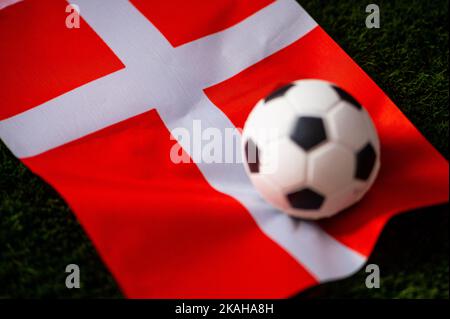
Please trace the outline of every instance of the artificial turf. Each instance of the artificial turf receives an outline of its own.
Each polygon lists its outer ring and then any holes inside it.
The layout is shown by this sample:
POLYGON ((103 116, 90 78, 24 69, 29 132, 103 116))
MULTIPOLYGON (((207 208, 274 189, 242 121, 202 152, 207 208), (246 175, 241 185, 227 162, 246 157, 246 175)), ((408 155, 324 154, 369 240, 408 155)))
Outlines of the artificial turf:
MULTIPOLYGON (((423 1, 415 0, 377 1, 381 14, 381 29, 369 29, 365 27, 366 5, 374 1, 304 1, 300 3, 343 48, 376 82, 440 152, 448 159, 448 4, 447 0, 423 1)), ((122 297, 121 292, 103 264, 74 216, 58 194, 27 169, 0 142, 0 297, 122 297), (77 263, 82 270, 81 289, 68 290, 65 286, 65 266, 71 263, 77 263)), ((364 284, 366 274, 363 269, 353 276, 343 280, 321 285, 299 294, 297 298, 449 298, 449 270, 448 205, 420 210, 393 218, 386 227, 369 261, 380 265, 381 275, 381 289, 367 289, 364 284)))

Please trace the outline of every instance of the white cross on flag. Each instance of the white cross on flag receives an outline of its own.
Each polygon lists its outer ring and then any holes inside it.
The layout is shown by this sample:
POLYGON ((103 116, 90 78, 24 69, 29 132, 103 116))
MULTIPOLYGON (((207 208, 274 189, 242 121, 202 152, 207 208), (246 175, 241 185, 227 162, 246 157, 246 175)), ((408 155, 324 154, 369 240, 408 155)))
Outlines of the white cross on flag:
MULTIPOLYGON (((294 0, 163 1, 149 0, 75 0, 81 15, 81 28, 66 28, 66 0, 0 0, 0 106, 0 137, 14 155, 55 188, 70 206, 127 297, 245 297, 286 297, 317 283, 350 275, 365 263, 383 226, 393 214, 417 207, 448 201, 448 163, 423 137, 380 89, 339 47, 294 0), (336 83, 361 101, 373 118, 381 140, 381 169, 377 181, 362 202, 336 217, 319 223, 300 221, 281 213, 261 199, 246 175, 242 163, 206 163, 198 161, 176 165, 168 156, 174 143, 169 132, 180 127, 192 132, 195 119, 217 129, 240 128, 256 102, 281 85, 304 78, 318 78, 336 83)), ((199 151, 180 140, 180 145, 191 158, 196 158, 199 151)))

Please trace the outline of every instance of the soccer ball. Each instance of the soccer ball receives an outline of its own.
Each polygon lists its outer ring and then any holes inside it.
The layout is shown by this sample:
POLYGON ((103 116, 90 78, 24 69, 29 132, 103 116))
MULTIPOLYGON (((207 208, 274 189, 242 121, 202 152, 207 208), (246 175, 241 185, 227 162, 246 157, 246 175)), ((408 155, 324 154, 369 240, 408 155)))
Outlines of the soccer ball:
POLYGON ((267 201, 289 215, 307 219, 317 219, 332 216, 359 201, 372 185, 378 173, 380 165, 380 145, 376 130, 368 113, 351 95, 332 83, 319 80, 300 80, 287 85, 277 90, 264 99, 259 101, 250 114, 243 129, 242 140, 244 163, 251 180, 255 187, 267 201))

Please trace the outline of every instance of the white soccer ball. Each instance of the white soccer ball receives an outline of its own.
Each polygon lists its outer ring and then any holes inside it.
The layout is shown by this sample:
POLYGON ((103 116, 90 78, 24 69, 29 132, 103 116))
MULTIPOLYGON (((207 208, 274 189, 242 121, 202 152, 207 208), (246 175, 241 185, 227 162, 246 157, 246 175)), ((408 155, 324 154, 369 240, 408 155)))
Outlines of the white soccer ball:
POLYGON ((367 111, 349 94, 334 84, 319 80, 300 80, 280 88, 263 100, 259 101, 249 116, 244 127, 242 142, 245 167, 253 184, 266 200, 287 214, 306 219, 317 219, 332 216, 359 201, 372 185, 378 173, 380 165, 380 146, 377 132, 367 111))

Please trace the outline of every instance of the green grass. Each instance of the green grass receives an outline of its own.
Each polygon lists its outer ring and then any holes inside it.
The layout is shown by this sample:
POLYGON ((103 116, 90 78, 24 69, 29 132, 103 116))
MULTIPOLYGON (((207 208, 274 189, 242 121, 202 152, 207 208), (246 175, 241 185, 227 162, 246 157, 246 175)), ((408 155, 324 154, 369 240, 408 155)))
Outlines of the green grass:
MULTIPOLYGON (((365 29, 365 6, 371 1, 300 1, 306 9, 333 38, 341 45, 393 100, 437 149, 448 159, 448 34, 446 29, 448 24, 448 2, 444 0, 428 1, 376 1, 381 10, 381 29, 365 29)), ((31 173, 0 143, 0 297, 121 297, 121 293, 68 207, 50 187, 31 173), (65 288, 65 265, 76 262, 82 269, 82 289, 69 290, 65 288)), ((300 294, 299 298, 449 298, 448 204, 396 217, 387 225, 369 262, 379 264, 381 271, 381 288, 369 290, 364 286, 365 274, 364 269, 347 279, 318 286, 300 294)))

